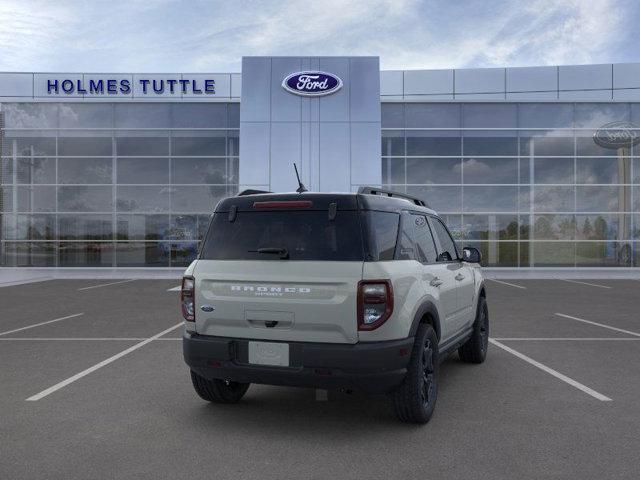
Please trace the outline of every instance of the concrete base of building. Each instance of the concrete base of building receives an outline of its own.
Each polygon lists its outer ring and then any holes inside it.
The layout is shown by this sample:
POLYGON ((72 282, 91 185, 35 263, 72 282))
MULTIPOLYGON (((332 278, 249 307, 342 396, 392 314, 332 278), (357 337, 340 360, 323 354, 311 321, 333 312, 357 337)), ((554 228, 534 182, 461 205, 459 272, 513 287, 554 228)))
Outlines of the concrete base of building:
POLYGON ((496 279, 551 279, 555 278, 568 279, 631 279, 640 280, 640 268, 553 268, 538 267, 534 268, 483 268, 483 273, 487 278, 496 279))

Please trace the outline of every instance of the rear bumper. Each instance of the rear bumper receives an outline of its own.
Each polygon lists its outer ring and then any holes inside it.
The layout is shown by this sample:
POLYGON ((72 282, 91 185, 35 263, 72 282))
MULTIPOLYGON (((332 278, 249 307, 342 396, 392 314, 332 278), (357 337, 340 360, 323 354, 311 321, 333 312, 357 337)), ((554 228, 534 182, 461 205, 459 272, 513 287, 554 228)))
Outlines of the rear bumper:
POLYGON ((185 332, 183 336, 183 351, 185 362, 196 373, 208 379, 224 379, 244 383, 251 383, 331 389, 348 389, 373 393, 387 392, 398 386, 404 378, 414 340, 413 337, 400 340, 351 344, 337 344, 294 342, 289 342, 289 367, 278 367, 248 364, 248 339, 206 336, 185 332))

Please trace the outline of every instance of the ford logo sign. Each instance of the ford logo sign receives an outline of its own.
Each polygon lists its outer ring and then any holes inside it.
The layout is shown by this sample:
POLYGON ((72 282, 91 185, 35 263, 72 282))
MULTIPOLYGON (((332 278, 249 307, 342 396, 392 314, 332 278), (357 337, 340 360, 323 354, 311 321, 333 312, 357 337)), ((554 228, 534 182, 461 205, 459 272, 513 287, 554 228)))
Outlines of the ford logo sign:
POLYGON ((327 95, 336 92, 342 87, 343 83, 341 79, 333 74, 319 71, 304 71, 290 74, 283 80, 282 87, 289 92, 297 95, 314 97, 327 95))
POLYGON ((613 149, 628 147, 632 145, 637 145, 640 141, 640 127, 632 123, 620 121, 606 124, 601 127, 595 132, 593 137, 595 143, 604 148, 613 149))

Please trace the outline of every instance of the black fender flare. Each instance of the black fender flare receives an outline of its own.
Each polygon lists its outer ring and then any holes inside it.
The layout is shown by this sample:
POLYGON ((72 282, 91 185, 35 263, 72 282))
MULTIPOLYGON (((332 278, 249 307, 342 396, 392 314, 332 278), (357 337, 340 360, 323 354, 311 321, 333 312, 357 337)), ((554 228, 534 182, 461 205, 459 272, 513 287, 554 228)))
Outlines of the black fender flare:
POLYGON ((416 312, 411 327, 409 336, 414 337, 421 322, 425 315, 427 314, 431 317, 436 335, 439 341, 441 338, 441 328, 439 315, 436 306, 430 301, 426 301, 422 303, 416 312))

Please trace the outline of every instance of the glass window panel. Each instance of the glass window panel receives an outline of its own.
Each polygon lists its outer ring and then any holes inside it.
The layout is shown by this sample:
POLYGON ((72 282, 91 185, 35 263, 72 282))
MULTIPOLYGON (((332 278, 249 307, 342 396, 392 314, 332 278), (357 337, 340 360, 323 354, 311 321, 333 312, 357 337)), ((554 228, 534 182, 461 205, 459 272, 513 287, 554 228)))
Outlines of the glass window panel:
POLYGON ((573 125, 574 104, 530 103, 532 104, 523 103, 518 106, 519 114, 519 124, 520 128, 571 128, 573 125))
MULTIPOLYGON (((19 157, 16 159, 17 169, 17 182, 24 184, 56 184, 56 164, 55 158, 39 157, 19 157)), ((13 159, 6 159, 11 163, 13 159)))
POLYGON ((240 128, 240 103, 227 103, 228 109, 228 127, 233 128, 240 128))
POLYGON ((58 211, 63 212, 111 212, 113 208, 113 194, 111 186, 67 186, 63 187, 58 187, 58 211))
POLYGON ((452 131, 406 131, 407 155, 414 156, 460 156, 462 145, 460 133, 452 131))
POLYGON ((9 184, 13 183, 13 158, 0 158, 0 184, 9 184))
POLYGON ((576 266, 581 267, 631 267, 631 262, 632 248, 631 243, 605 242, 576 242, 576 266))
POLYGON ((227 170, 228 174, 228 181, 229 185, 236 185, 236 186, 230 190, 230 194, 235 194, 237 191, 237 185, 239 183, 239 158, 228 158, 227 161, 228 166, 227 170))
POLYGON ((405 128, 404 117, 404 104, 400 103, 381 103, 381 122, 382 128, 405 128))
POLYGON ((574 184, 574 158, 543 158, 534 158, 534 180, 536 184, 574 184))
POLYGON ((526 240, 530 239, 530 215, 519 215, 519 240, 526 240))
POLYGON ((532 199, 531 196, 532 188, 528 186, 519 186, 518 191, 518 212, 530 212, 531 208, 531 203, 532 199))
MULTIPOLYGON (((4 155, 12 155, 15 147, 15 153, 19 156, 52 156, 56 154, 56 138, 52 136, 45 136, 40 137, 36 136, 26 137, 5 137, 2 150, 4 155)), ((52 135, 54 134, 48 133, 48 135, 52 135)))
POLYGON ((56 202, 55 201, 55 186, 21 186, 17 188, 17 210, 20 212, 48 212, 55 211, 56 202))
POLYGON ((42 215, 17 215, 16 218, 17 221, 15 230, 11 239, 22 240, 55 240, 55 215, 51 214, 46 214, 42 215))
POLYGON ((227 196, 226 188, 214 186, 190 186, 186 187, 176 186, 172 188, 172 212, 183 213, 191 213, 204 212, 209 213, 213 211, 218 201, 227 196))
POLYGON ((223 158, 173 158, 171 163, 172 175, 172 180, 174 184, 223 184, 230 183, 231 178, 227 175, 227 161, 223 158))
POLYGON ((118 157, 117 162, 117 183, 122 184, 169 184, 169 158, 147 158, 125 157, 118 157))
POLYGON ((461 123, 460 104, 439 104, 405 103, 406 127, 411 128, 459 128, 461 123))
POLYGON ((116 221, 117 225, 117 240, 163 240, 167 238, 169 227, 169 215, 163 215, 119 214, 116 221))
POLYGON ((534 266, 551 267, 571 267, 575 265, 575 244, 572 242, 548 242, 538 241, 532 243, 532 250, 534 266))
POLYGON ((239 130, 228 130, 227 133, 227 156, 235 156, 239 155, 239 130))
POLYGON ((460 184, 462 181, 462 170, 461 159, 457 158, 409 158, 406 160, 407 170, 407 183, 414 184, 460 184))
POLYGON ((119 267, 169 267, 170 243, 131 242, 118 242, 116 245, 116 265, 119 267))
POLYGON ((606 148, 599 145, 594 141, 594 131, 580 131, 576 133, 576 149, 577 155, 586 156, 615 156, 619 155, 619 149, 606 148))
POLYGON ((571 212, 575 211, 575 187, 560 187, 534 186, 534 204, 533 209, 537 212, 571 212))
POLYGON ((463 238, 462 227, 462 216, 458 214, 443 214, 439 216, 443 221, 449 230, 452 236, 456 242, 463 238))
POLYGON ((167 239, 172 240, 196 240, 198 235, 198 220, 196 215, 173 215, 171 219, 169 234, 167 239))
POLYGON ((189 137, 183 136, 174 136, 172 139, 172 155, 187 156, 204 156, 208 155, 217 156, 224 156, 226 153, 225 147, 226 141, 225 132, 220 133, 209 133, 206 135, 189 137))
POLYGON ((532 159, 525 157, 519 157, 519 182, 522 184, 527 184, 531 183, 531 173, 530 168, 533 161, 532 159))
POLYGON ((518 242, 470 242, 463 245, 476 248, 481 252, 482 258, 481 266, 492 267, 518 267, 518 242))
POLYGON ((578 186, 576 189, 576 211, 587 212, 615 212, 619 210, 619 195, 630 197, 630 186, 578 186))
MULTIPOLYGON (((633 161, 632 181, 636 184, 640 184, 640 158, 634 158, 633 161)), ((638 190, 637 188, 636 191, 638 190)))
POLYGON ((514 184, 518 183, 518 158, 464 158, 462 164, 464 184, 498 184, 503 183, 514 184))
POLYGON ((161 213, 170 211, 170 193, 171 187, 165 186, 118 186, 117 191, 117 196, 116 207, 119 212, 138 212, 161 213))
POLYGON ((404 131, 386 131, 382 130, 382 145, 381 151, 383 156, 401 156, 405 155, 404 135, 404 131))
MULTIPOLYGON (((619 172, 630 171, 630 157, 614 158, 604 158, 578 158, 576 162, 577 183, 616 183, 620 182, 619 172)), ((629 173, 624 177, 630 178, 629 173)))
POLYGON ((111 128, 113 125, 113 105, 108 103, 102 104, 93 103, 91 104, 73 103, 60 103, 59 119, 60 128, 71 128, 75 127, 84 128, 111 128))
POLYGON ((636 213, 633 217, 633 226, 632 237, 637 240, 640 240, 640 214, 636 213))
POLYGON ((382 182, 385 184, 406 184, 405 171, 405 158, 382 158, 382 182))
POLYGON ((58 104, 52 103, 6 103, 2 102, 2 112, 5 117, 5 128, 58 128, 58 104))
POLYGON ((70 215, 60 214, 58 217, 58 231, 59 239, 64 240, 111 240, 113 237, 113 219, 111 214, 76 214, 70 215))
POLYGON ((172 127, 177 128, 227 128, 227 104, 223 103, 176 103, 172 105, 172 127))
MULTIPOLYGON (((17 236, 17 215, 10 214, 4 213, 6 214, 0 214, 0 240, 14 240, 19 239, 17 236)), ((0 208, 0 212, 2 211, 0 208)), ((0 247, 1 250, 1 244, 0 247)))
POLYGON ((172 267, 187 267, 195 258, 198 251, 198 242, 179 242, 177 243, 171 243, 171 258, 170 262, 172 267))
POLYGON ((24 267, 54 267, 56 260, 56 243, 52 242, 41 242, 33 243, 15 242, 4 243, 5 252, 4 253, 3 266, 24 267))
POLYGON ((407 193, 426 201, 429 207, 439 212, 462 212, 462 188, 457 186, 421 186, 419 187, 407 187, 407 193))
POLYGON ((517 104, 495 104, 479 103, 477 104, 464 104, 463 114, 464 118, 463 123, 464 127, 469 128, 513 128, 517 127, 517 104))
POLYGON ((610 215, 606 214, 593 214, 591 215, 577 215, 577 239, 582 240, 624 240, 632 238, 631 225, 631 216, 627 214, 610 215))
POLYGON ((95 243, 70 242, 59 244, 59 267, 112 267, 114 258, 114 249, 112 243, 95 243))
POLYGON ((13 211, 13 187, 7 186, 0 186, 0 212, 9 212, 13 211))
POLYGON ((168 137, 162 136, 141 136, 139 137, 116 137, 117 151, 118 156, 167 156, 169 153, 169 141, 168 137))
POLYGON ((520 135, 520 154, 524 156, 574 156, 574 139, 570 132, 560 137, 560 134, 552 132, 532 132, 522 131, 520 135))
POLYGON ((103 184, 112 183, 112 158, 61 158, 58 159, 58 182, 62 184, 103 184))
POLYGON ((619 121, 630 122, 630 111, 629 104, 625 103, 577 103, 575 106, 575 128, 586 128, 590 127, 599 128, 608 123, 619 121))
POLYGON ((632 250, 633 266, 636 267, 640 267, 640 242, 633 242, 632 246, 632 250))
POLYGON ((518 138, 515 136, 497 136, 493 135, 489 132, 473 132, 477 135, 470 136, 467 131, 463 140, 463 147, 464 155, 493 156, 506 156, 518 154, 518 138), (489 136, 479 136, 479 133, 487 134, 489 136))
POLYGON ((534 239, 549 240, 573 240, 576 235, 576 219, 574 215, 533 215, 534 231, 534 239))
POLYGON ((132 104, 118 103, 114 105, 115 119, 114 123, 116 128, 166 128, 171 127, 171 115, 169 103, 155 103, 151 104, 135 103, 132 104))
POLYGON ((464 195, 464 212, 517 212, 518 206, 518 187, 513 187, 493 186, 489 187, 479 186, 465 186, 463 191, 464 195))
POLYGON ((81 156, 108 156, 112 155, 112 139, 109 137, 60 137, 58 140, 58 155, 81 156))
POLYGON ((516 215, 464 215, 463 220, 463 224, 464 238, 472 240, 518 240, 518 221, 516 215))
POLYGON ((533 253, 533 242, 519 242, 519 267, 533 267, 533 265, 530 261, 533 257, 532 253, 533 253))

